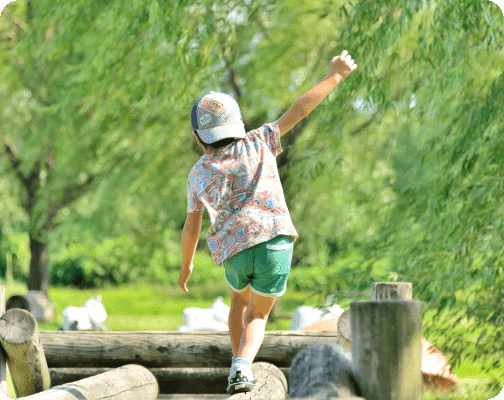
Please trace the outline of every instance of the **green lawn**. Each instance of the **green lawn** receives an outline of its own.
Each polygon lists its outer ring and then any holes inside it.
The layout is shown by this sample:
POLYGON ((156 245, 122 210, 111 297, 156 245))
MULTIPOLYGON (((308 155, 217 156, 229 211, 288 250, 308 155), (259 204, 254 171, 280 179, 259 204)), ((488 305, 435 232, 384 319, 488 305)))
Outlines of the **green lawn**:
MULTIPOLYGON (((229 306, 230 299, 229 288, 224 280, 215 282, 207 282, 198 286, 189 284, 189 293, 185 294, 177 287, 165 285, 144 285, 140 284, 100 289, 82 290, 64 287, 50 287, 49 296, 55 307, 56 316, 53 322, 39 322, 39 330, 58 330, 61 325, 61 313, 66 306, 81 306, 92 296, 101 295, 108 315, 105 325, 113 331, 175 330, 183 324, 182 311, 188 307, 208 308, 220 295, 229 306)), ((460 379, 460 388, 450 395, 424 393, 424 399, 429 400, 446 399, 455 400, 487 400, 497 395, 498 389, 488 390, 487 386, 497 380, 504 384, 504 370, 493 371, 485 373, 482 361, 465 360, 453 370, 460 379)), ((279 302, 282 313, 291 313, 300 305, 317 305, 320 299, 308 293, 287 290, 286 294, 280 298, 279 302)), ((27 292, 26 285, 10 282, 0 281, 0 285, 6 286, 6 299, 15 294, 23 294, 27 292)), ((363 293, 360 297, 338 297, 338 303, 346 310, 352 301, 369 299, 371 291, 363 293)), ((442 346, 446 334, 439 330, 434 337, 426 337, 449 356, 450 350, 442 346)), ((290 319, 280 319, 273 323, 268 323, 267 330, 287 330, 290 326, 290 319)), ((458 335, 462 334, 467 326, 468 321, 462 321, 457 329, 453 329, 449 334, 458 335)), ((432 314, 424 309, 424 327, 432 323, 432 314)), ((15 398, 11 382, 9 382, 9 396, 15 398)))

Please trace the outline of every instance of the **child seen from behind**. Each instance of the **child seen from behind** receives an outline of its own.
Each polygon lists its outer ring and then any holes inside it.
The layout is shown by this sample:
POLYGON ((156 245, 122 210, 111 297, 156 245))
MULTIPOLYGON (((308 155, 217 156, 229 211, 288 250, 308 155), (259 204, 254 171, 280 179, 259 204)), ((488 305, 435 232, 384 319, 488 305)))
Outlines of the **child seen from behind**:
POLYGON ((188 206, 182 241, 183 259, 178 282, 184 292, 188 292, 186 284, 193 269, 193 260, 200 234, 203 210, 207 209, 211 224, 206 236, 215 265, 222 265, 231 291, 231 305, 228 322, 233 356, 228 382, 227 394, 250 391, 257 380, 250 368, 263 341, 266 323, 276 298, 285 293, 290 270, 293 251, 293 243, 298 235, 291 220, 280 181, 275 158, 282 150, 280 138, 311 112, 329 93, 340 82, 358 66, 345 49, 340 55, 331 59, 329 75, 295 101, 289 110, 276 121, 269 123, 249 132, 245 131, 239 106, 233 98, 225 94, 211 92, 197 100, 193 106, 191 114, 193 133, 197 143, 206 151, 189 173, 187 188, 188 206))

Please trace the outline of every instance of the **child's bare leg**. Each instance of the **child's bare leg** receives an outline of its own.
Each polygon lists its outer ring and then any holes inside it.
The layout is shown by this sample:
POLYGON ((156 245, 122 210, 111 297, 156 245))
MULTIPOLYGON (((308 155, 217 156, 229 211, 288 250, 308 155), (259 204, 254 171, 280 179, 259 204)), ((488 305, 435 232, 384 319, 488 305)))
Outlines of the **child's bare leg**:
POLYGON ((249 303, 251 290, 250 287, 243 292, 238 292, 231 290, 231 303, 228 321, 231 343, 233 353, 233 357, 237 358, 241 339, 245 326, 245 312, 249 303))
POLYGON ((243 358, 252 363, 260 348, 264 339, 265 327, 267 320, 276 299, 276 297, 267 297, 251 292, 250 297, 250 301, 246 311, 246 321, 245 328, 242 335, 238 352, 238 357, 243 358))

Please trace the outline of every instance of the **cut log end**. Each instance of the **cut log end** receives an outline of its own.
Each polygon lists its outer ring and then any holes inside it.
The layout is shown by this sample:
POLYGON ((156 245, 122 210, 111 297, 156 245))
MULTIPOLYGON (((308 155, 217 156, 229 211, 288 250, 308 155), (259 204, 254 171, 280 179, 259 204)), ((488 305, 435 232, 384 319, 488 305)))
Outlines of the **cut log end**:
POLYGON ((0 341, 15 345, 30 342, 35 334, 38 332, 36 319, 31 313, 25 310, 16 308, 8 310, 0 319, 0 341))
POLYGON ((274 365, 264 362, 257 362, 252 365, 252 368, 258 380, 251 392, 243 393, 239 393, 229 396, 227 400, 283 400, 287 397, 288 387, 286 378, 282 371, 274 365))
POLYGON ((412 300, 412 282, 376 282, 372 284, 372 292, 371 299, 372 301, 385 300, 412 300))

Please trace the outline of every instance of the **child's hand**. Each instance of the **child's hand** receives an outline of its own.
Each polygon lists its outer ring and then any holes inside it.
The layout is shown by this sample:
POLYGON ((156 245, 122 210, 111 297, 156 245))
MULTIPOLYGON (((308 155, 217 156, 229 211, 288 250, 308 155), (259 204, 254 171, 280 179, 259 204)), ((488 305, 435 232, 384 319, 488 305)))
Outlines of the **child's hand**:
POLYGON ((352 58, 348 53, 347 50, 343 50, 340 55, 333 58, 330 65, 331 69, 331 75, 337 74, 344 78, 357 68, 357 66, 352 58))
POLYGON ((179 274, 179 279, 178 281, 179 285, 184 292, 187 293, 188 291, 186 284, 192 272, 194 267, 192 263, 191 263, 189 267, 190 268, 186 268, 182 267, 179 274))

